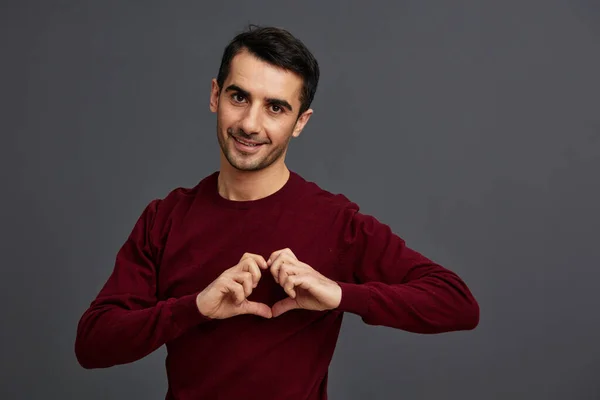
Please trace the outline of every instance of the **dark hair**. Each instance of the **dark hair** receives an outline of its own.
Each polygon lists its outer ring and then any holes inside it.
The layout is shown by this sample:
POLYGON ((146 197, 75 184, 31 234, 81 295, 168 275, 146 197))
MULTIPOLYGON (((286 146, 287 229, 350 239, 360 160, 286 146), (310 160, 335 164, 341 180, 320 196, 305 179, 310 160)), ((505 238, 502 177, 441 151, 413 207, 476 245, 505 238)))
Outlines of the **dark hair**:
POLYGON ((272 65, 294 72, 303 79, 303 89, 300 97, 301 105, 298 116, 309 108, 316 92, 319 78, 319 67, 316 59, 304 44, 285 29, 273 27, 262 27, 255 25, 249 25, 248 29, 234 37, 225 49, 222 58, 217 78, 218 87, 223 90, 223 85, 229 73, 232 59, 243 50, 247 50, 256 57, 272 65))

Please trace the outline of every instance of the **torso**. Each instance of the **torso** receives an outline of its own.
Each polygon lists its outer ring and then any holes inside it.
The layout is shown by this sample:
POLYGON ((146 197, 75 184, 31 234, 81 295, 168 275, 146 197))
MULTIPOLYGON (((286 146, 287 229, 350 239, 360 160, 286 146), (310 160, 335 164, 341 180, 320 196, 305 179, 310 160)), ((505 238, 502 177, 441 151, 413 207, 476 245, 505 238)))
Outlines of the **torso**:
MULTIPOLYGON (((342 313, 293 310, 271 320, 249 315, 203 323, 167 345, 169 356, 167 363, 171 391, 207 393, 219 393, 222 398, 237 398, 252 389, 259 390, 262 398, 325 398, 323 386, 342 320, 342 313), (184 365, 195 365, 194 369, 180 367, 184 365), (216 377, 222 377, 222 381, 212 381, 216 377)), ((340 279, 337 246, 340 234, 331 230, 331 220, 304 211, 306 205, 302 201, 273 205, 267 213, 262 209, 231 208, 227 213, 214 214, 210 196, 191 196, 178 204, 169 225, 159 267, 158 289, 159 301, 199 292, 227 269, 237 264, 245 252, 260 254, 267 260, 272 252, 289 247, 299 259, 333 280, 340 279)), ((248 299, 271 305, 287 296, 267 271, 263 271, 262 279, 248 299)))

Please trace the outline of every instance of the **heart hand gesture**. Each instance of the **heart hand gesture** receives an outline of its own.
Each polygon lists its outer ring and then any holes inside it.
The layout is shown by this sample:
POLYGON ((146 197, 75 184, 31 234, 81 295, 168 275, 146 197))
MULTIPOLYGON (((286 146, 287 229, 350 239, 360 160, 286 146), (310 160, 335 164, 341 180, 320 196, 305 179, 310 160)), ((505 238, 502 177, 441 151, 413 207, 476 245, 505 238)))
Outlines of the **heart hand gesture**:
POLYGON ((261 278, 261 269, 267 269, 268 265, 262 256, 254 254, 245 253, 236 265, 225 271, 196 297, 196 304, 200 313, 208 318, 217 319, 223 319, 242 314, 252 314, 267 318, 272 318, 272 311, 270 307, 264 304, 247 300, 261 278))

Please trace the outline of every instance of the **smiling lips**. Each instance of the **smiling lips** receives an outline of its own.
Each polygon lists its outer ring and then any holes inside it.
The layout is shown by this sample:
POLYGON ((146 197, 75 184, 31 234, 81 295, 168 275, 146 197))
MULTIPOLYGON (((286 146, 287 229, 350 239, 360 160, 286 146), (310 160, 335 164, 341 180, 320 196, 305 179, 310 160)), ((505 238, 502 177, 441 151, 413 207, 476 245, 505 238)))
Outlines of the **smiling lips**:
POLYGON ((266 144, 264 143, 256 142, 243 139, 240 138, 235 136, 232 136, 236 143, 237 147, 241 147, 245 150, 253 149, 252 150, 258 149, 261 145, 266 144))

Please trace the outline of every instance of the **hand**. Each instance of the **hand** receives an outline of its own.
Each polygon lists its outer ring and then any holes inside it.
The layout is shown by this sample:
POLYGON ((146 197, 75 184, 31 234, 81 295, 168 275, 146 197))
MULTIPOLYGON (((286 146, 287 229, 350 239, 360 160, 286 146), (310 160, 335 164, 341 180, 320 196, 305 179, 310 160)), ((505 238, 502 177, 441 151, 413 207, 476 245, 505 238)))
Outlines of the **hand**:
POLYGON ((337 308, 341 301, 342 292, 340 286, 334 281, 324 276, 307 264, 299 261, 290 249, 284 249, 272 253, 267 263, 275 280, 285 291, 289 297, 278 302, 272 306, 273 318, 293 309, 302 309, 320 311, 337 308))
POLYGON ((266 262, 262 256, 248 253, 243 255, 238 264, 225 271, 199 294, 196 299, 196 303, 199 311, 202 315, 212 319, 223 319, 243 314, 252 314, 267 318, 272 318, 272 311, 270 307, 264 304, 256 302, 248 301, 247 298, 256 287, 261 277, 261 269, 267 269, 268 267, 266 262))

